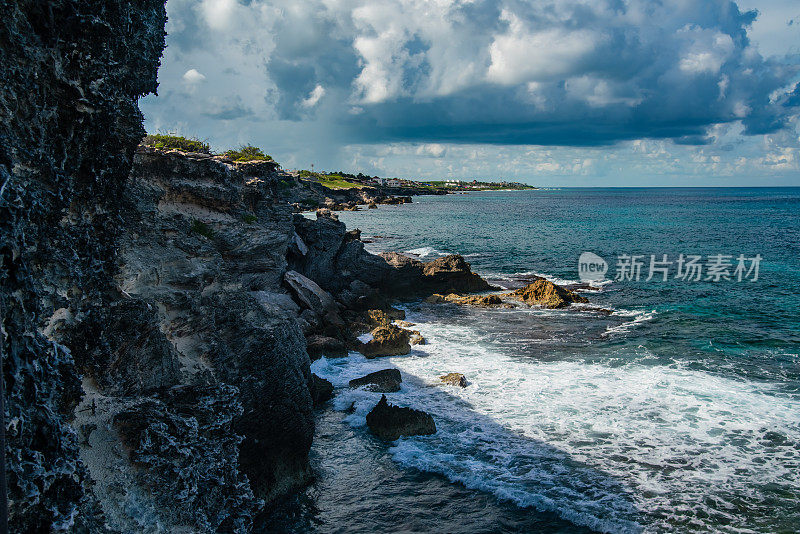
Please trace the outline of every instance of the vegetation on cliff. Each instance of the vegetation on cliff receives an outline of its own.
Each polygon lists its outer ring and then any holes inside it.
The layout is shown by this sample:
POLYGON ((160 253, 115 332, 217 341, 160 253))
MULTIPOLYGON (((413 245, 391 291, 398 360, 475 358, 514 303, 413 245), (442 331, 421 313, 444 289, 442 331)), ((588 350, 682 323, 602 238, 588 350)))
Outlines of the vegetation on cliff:
POLYGON ((231 149, 224 152, 224 156, 229 158, 236 162, 269 161, 273 161, 272 157, 264 153, 260 148, 249 144, 243 146, 238 149, 231 149))
POLYGON ((141 144, 159 149, 175 149, 187 152, 193 152, 209 154, 211 153, 209 144, 199 140, 176 135, 166 134, 149 134, 143 139, 141 144))

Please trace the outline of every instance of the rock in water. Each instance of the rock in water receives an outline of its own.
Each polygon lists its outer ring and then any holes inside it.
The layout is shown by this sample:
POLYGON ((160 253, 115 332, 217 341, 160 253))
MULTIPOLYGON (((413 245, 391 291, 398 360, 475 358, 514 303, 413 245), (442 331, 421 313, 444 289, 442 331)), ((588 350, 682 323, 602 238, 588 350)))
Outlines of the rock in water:
POLYGON ((588 299, 572 291, 566 289, 544 279, 540 279, 510 294, 531 305, 540 305, 552 309, 564 308, 568 306, 572 303, 587 303, 588 299))
POLYGON ((439 294, 434 294, 424 299, 425 302, 435 304, 448 302, 463 305, 488 308, 491 307, 513 307, 509 304, 504 303, 499 295, 493 294, 489 295, 465 296, 454 294, 443 295, 439 294))
POLYGON ((464 388, 467 387, 468 383, 464 375, 460 373, 449 373, 439 377, 441 382, 447 385, 455 386, 464 388))
POLYGON ((324 403, 333 397, 333 386, 331 382, 312 373, 311 378, 310 390, 314 406, 318 406, 324 403))
POLYGON ((382 356, 387 356, 404 355, 410 353, 410 332, 400 328, 393 324, 389 324, 374 329, 371 333, 372 339, 360 347, 359 351, 368 358, 372 358, 382 356))
POLYGON ((427 344, 427 342, 425 338, 417 331, 413 331, 410 337, 410 345, 423 345, 427 344))
POLYGON ((383 370, 374 372, 360 378, 354 379, 349 381, 349 387, 354 388, 364 386, 367 390, 375 392, 387 393, 399 391, 402 380, 399 369, 385 369, 383 370))
POLYGON ((316 360, 323 356, 331 358, 347 357, 347 349, 345 345, 342 341, 331 337, 319 335, 313 335, 307 338, 307 351, 312 360, 316 360))
POLYGON ((384 394, 378 403, 369 413, 366 418, 367 425, 374 434, 384 440, 393 441, 402 436, 429 435, 436 433, 436 426, 432 417, 425 412, 405 407, 400 407, 388 404, 386 397, 384 394))

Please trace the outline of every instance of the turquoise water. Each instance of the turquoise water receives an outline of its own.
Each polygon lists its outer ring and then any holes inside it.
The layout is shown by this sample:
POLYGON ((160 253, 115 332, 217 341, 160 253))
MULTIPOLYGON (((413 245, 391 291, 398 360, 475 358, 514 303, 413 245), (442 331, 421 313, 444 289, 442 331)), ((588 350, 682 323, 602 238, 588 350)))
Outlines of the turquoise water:
POLYGON ((391 522, 358 522, 358 513, 389 511, 418 520, 409 531, 454 530, 459 517, 445 507, 436 520, 428 519, 420 508, 427 484, 436 486, 435 494, 457 498, 469 532, 589 529, 610 532, 797 532, 800 518, 800 189, 577 189, 476 193, 438 197, 415 197, 413 204, 339 214, 349 228, 361 228, 369 249, 406 251, 429 260, 446 253, 463 253, 476 271, 502 287, 518 287, 537 274, 565 284, 578 283, 578 256, 588 250, 607 260, 613 279, 618 255, 664 256, 725 254, 748 257, 761 255, 758 280, 685 281, 673 278, 663 282, 642 280, 609 281, 583 292, 592 304, 563 312, 526 307, 483 310, 411 302, 405 309, 429 343, 402 357, 368 361, 355 354, 346 359, 316 361, 312 369, 340 387, 314 453, 322 480, 304 498, 323 507, 308 506, 297 516, 297 531, 392 531, 391 522), (364 428, 364 417, 376 400, 375 394, 346 388, 348 379, 385 367, 398 367, 404 375, 404 387, 391 402, 425 409, 435 417, 439 431, 432 437, 400 439, 389 447, 373 442, 364 428), (397 478, 363 474, 361 481, 392 489, 392 499, 361 497, 355 509, 339 490, 324 489, 351 451, 347 434, 354 433, 390 459, 397 478), (440 373, 462 371, 471 383, 466 389, 434 387, 440 373), (484 510, 493 523, 468 526, 484 510), (422 477, 423 482, 400 481, 404 477, 422 477))

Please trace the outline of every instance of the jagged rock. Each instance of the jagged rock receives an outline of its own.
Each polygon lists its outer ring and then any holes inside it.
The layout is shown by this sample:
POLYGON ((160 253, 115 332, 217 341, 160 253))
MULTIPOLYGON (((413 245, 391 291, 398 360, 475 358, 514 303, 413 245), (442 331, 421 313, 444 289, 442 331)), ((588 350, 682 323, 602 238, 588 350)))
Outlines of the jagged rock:
POLYGON ((316 360, 323 356, 332 358, 347 357, 347 349, 345 345, 342 341, 331 337, 319 335, 314 335, 307 338, 307 351, 312 360, 316 360))
POLYGON ((449 373, 439 377, 440 381, 444 384, 463 388, 467 387, 468 383, 465 376, 460 373, 449 373))
POLYGON ((383 283, 383 287, 390 294, 402 297, 422 295, 429 295, 435 293, 469 293, 489 290, 493 288, 477 274, 472 272, 469 264, 460 255, 452 255, 436 259, 430 262, 424 262, 396 253, 385 253, 381 256, 393 270, 383 283))
POLYGON ((378 403, 366 416, 367 425, 374 434, 385 441, 393 441, 402 436, 429 435, 436 433, 436 426, 432 417, 425 412, 405 407, 389 405, 384 394, 378 403))
POLYGON ((375 202, 370 202, 368 205, 368 209, 377 209, 378 206, 377 205, 375 202))
POLYGON ((511 305, 503 302, 500 296, 496 295, 470 296, 464 296, 450 293, 449 295, 434 294, 424 299, 425 302, 435 304, 448 302, 462 305, 466 305, 478 307, 511 307, 511 305))
POLYGON ((409 341, 410 345, 414 346, 415 345, 423 345, 428 344, 426 340, 419 332, 415 331, 411 334, 409 341))
MULTIPOLYGON (((157 69, 164 44, 165 3, 159 0, 86 2, 54 0, 46 2, 22 1, 4 2, 0 31, 0 75, 4 83, 0 96, 0 254, 3 258, 0 298, 6 433, 5 449, 9 532, 107 532, 109 527, 96 502, 88 471, 80 459, 76 433, 67 423, 83 394, 74 356, 61 335, 108 305, 119 296, 113 278, 117 234, 122 230, 118 217, 123 203, 123 189, 136 145, 145 134, 136 100, 157 89, 157 69), (54 328, 44 333, 61 316, 69 329, 54 328)), ((129 377, 136 365, 127 363, 119 375, 129 377)), ((159 345, 148 329, 145 342, 152 347, 159 345)), ((92 343, 101 346, 106 340, 103 331, 92 343)), ((159 380, 152 375, 143 377, 143 385, 159 380)))
POLYGON ((237 392, 235 387, 182 386, 173 388, 156 398, 145 399, 118 412, 113 418, 113 422, 129 452, 131 461, 136 467, 134 476, 140 486, 150 488, 163 521, 176 525, 195 525, 197 530, 209 532, 230 531, 245 531, 251 528, 253 511, 262 505, 250 491, 247 479, 238 468, 239 444, 241 438, 233 429, 234 420, 242 414, 242 408, 237 399, 237 392))
POLYGON ((359 350, 364 355, 369 358, 384 356, 404 355, 410 352, 410 332, 400 328, 392 324, 376 327, 371 333, 372 338, 369 342, 362 344, 359 350))
POLYGON ((310 388, 312 399, 314 406, 320 406, 332 398, 334 389, 331 382, 312 373, 311 378, 310 388))
POLYGON ((385 393, 395 392, 400 390, 402 380, 400 371, 396 369, 387 369, 370 373, 363 377, 348 381, 351 388, 357 388, 363 386, 369 391, 385 393))
POLYGON ((334 299, 329 293, 321 288, 317 283, 301 274, 294 271, 287 271, 284 276, 284 280, 301 303, 307 308, 321 315, 334 308, 334 299))
POLYGON ((405 311, 390 307, 386 307, 385 309, 378 309, 368 310, 365 315, 367 323, 372 326, 383 326, 391 324, 396 320, 401 320, 405 318, 405 311))
POLYGON ((563 288, 544 279, 540 279, 524 287, 509 294, 519 299, 528 304, 545 306, 543 307, 554 309, 567 307, 572 303, 587 303, 588 299, 572 291, 563 288))
POLYGON ((415 326, 415 323, 410 322, 402 320, 395 320, 393 323, 402 328, 407 328, 415 326))

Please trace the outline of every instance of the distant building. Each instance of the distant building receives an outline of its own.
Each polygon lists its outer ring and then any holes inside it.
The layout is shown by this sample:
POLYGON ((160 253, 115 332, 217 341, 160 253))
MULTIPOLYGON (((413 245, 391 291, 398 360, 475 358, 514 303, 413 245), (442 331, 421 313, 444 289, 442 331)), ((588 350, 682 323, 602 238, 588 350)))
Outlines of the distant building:
POLYGON ((395 179, 391 179, 386 181, 386 185, 389 187, 399 187, 401 186, 401 182, 399 180, 395 179))

